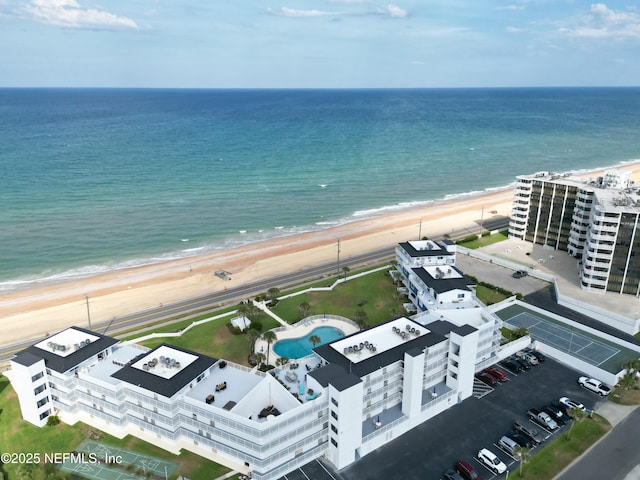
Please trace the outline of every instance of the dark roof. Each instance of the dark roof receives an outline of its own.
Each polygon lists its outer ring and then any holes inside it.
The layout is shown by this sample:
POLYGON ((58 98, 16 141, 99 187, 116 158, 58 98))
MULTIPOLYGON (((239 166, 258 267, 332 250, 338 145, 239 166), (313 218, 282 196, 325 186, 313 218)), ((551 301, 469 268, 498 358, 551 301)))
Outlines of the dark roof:
POLYGON ((322 387, 326 387, 330 384, 339 391, 342 391, 362 382, 361 378, 352 373, 348 373, 342 366, 335 364, 329 364, 313 371, 308 374, 310 376, 320 383, 322 387))
POLYGON ((171 345, 163 344, 150 351, 138 356, 130 361, 122 368, 111 375, 112 377, 137 386, 169 398, 176 393, 215 363, 217 359, 179 348, 171 345), (148 355, 152 355, 154 351, 163 346, 197 356, 197 359, 177 373, 172 378, 167 379, 149 372, 141 370, 132 366, 141 358, 148 355))
MULTIPOLYGON (((406 341, 388 350, 379 353, 357 363, 353 363, 346 357, 330 346, 332 342, 315 348, 314 351, 332 366, 341 366, 346 372, 350 372, 357 375, 361 378, 378 369, 391 364, 404 358, 404 353, 416 349, 423 350, 428 347, 439 343, 445 340, 444 335, 431 331, 430 332, 406 341)), ((361 333, 360 331, 336 341, 340 341, 344 339, 361 333)), ((385 324, 381 324, 373 328, 377 328, 385 324)), ((386 324, 396 319, 392 319, 386 324)))
POLYGON ((466 336, 478 330, 474 327, 468 324, 464 324, 452 330, 456 333, 461 336, 466 336))
POLYGON ((425 269, 423 267, 411 269, 426 285, 434 290, 438 293, 443 293, 457 289, 466 290, 470 290, 469 286, 475 283, 467 277, 458 269, 454 266, 446 266, 445 268, 451 268, 463 276, 456 278, 444 278, 436 279, 425 269))
POLYGON ((403 242, 398 244, 406 251, 409 256, 414 257, 442 256, 455 255, 445 249, 440 245, 436 243, 437 247, 432 249, 417 249, 408 242, 403 242))
POLYGON ((406 353, 411 356, 414 357, 416 357, 422 354, 423 352, 423 350, 419 348, 413 348, 415 349, 408 350, 406 353))
POLYGON ((456 333, 461 336, 465 336, 476 331, 477 329, 471 325, 465 324, 461 326, 457 326, 454 324, 446 320, 437 320, 426 325, 426 329, 427 328, 432 331, 446 336, 452 331, 456 333))
POLYGON ((28 367, 43 359, 39 357, 28 351, 22 351, 15 356, 12 361, 22 365, 28 367))
POLYGON ((54 371, 61 373, 66 372, 118 342, 118 340, 98 333, 74 326, 69 328, 94 336, 98 336, 98 339, 64 357, 48 351, 39 348, 33 345, 18 353, 15 360, 27 353, 34 355, 36 357, 44 359, 46 367, 54 371))

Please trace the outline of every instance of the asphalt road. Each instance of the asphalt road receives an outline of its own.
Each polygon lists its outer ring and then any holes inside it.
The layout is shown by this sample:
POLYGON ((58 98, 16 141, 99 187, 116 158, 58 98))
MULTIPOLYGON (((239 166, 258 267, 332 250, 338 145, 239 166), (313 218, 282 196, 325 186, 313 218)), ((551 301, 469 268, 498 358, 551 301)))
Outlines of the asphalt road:
MULTIPOLYGON (((329 275, 336 274, 336 262, 329 263, 237 287, 232 287, 203 296, 165 305, 144 311, 102 322, 92 323, 92 329, 101 333, 108 333, 113 335, 117 332, 179 316, 185 316, 195 311, 227 305, 264 292, 273 287, 281 288, 292 285, 302 284, 329 275)), ((364 254, 352 256, 340 261, 341 268, 347 265, 351 270, 369 264, 377 264, 393 257, 395 247, 377 250, 364 254)), ((31 345, 41 337, 36 337, 0 349, 0 364, 7 362, 15 353, 31 345)))
MULTIPOLYGON (((221 307, 264 292, 273 287, 282 288, 293 285, 300 285, 337 272, 336 261, 237 287, 232 287, 203 296, 190 299, 139 312, 105 321, 92 323, 91 329, 104 334, 114 335, 119 332, 180 316, 186 316, 193 312, 221 307)), ((345 258, 340 260, 340 267, 348 266, 351 270, 371 264, 381 263, 386 260, 394 257, 395 246, 345 258)), ((458 233, 479 233, 483 230, 495 230, 505 227, 508 223, 508 217, 494 216, 482 221, 482 228, 479 221, 459 229, 458 233)), ((6 364, 15 353, 31 345, 43 337, 33 337, 24 341, 10 345, 5 345, 0 348, 0 365, 6 364)), ((425 231, 424 235, 429 235, 433 238, 442 238, 447 232, 430 232, 425 231)))

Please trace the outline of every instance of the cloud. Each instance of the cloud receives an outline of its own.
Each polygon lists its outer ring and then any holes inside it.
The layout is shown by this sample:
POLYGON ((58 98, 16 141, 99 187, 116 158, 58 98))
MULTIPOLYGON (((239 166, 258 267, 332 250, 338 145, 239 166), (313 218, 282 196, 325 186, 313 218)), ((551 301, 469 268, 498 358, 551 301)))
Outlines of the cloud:
POLYGON ((505 6, 500 6, 496 7, 496 10, 517 11, 523 10, 527 7, 523 5, 509 5, 505 6))
POLYGON ((82 7, 76 0, 33 0, 24 7, 24 12, 30 17, 41 23, 60 26, 69 28, 92 29, 138 29, 137 24, 131 19, 113 14, 103 10, 82 7))
POLYGON ((561 33, 574 37, 591 38, 640 38, 640 14, 633 11, 616 11, 609 8, 604 4, 603 3, 592 4, 588 13, 574 20, 571 25, 560 29, 561 33))
POLYGON ((281 7, 277 9, 268 8, 267 11, 269 13, 275 15, 287 17, 317 17, 336 16, 340 16, 345 15, 345 12, 335 12, 315 10, 305 10, 293 9, 286 7, 281 7))
POLYGON ((511 33, 520 33, 528 31, 527 29, 508 26, 510 27, 506 27, 506 32, 511 33))
POLYGON ((394 4, 388 4, 378 9, 378 13, 395 18, 403 18, 408 16, 408 12, 405 10, 394 4))

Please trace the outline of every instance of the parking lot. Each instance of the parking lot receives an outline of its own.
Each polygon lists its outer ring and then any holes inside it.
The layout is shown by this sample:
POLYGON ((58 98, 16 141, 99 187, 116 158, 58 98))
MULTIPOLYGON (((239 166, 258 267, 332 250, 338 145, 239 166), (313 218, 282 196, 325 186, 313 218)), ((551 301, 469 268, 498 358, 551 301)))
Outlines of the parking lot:
MULTIPOLYGON (((516 374, 508 371, 508 381, 496 386, 494 391, 480 398, 469 398, 363 458, 355 464, 339 473, 346 480, 359 480, 384 478, 390 480, 405 480, 411 478, 439 479, 447 468, 452 468, 458 459, 466 459, 486 480, 494 478, 505 478, 506 474, 497 477, 474 458, 480 448, 488 448, 500 457, 511 473, 518 468, 518 462, 497 447, 498 439, 510 431, 514 421, 519 421, 536 428, 550 439, 565 431, 568 425, 553 433, 545 432, 527 418, 526 411, 533 407, 538 408, 551 401, 556 402, 562 396, 567 396, 582 403, 589 409, 593 409, 602 399, 578 386, 577 379, 581 374, 548 358, 547 361, 525 372, 516 374)), ((533 449, 532 454, 536 452, 538 447, 533 449)))

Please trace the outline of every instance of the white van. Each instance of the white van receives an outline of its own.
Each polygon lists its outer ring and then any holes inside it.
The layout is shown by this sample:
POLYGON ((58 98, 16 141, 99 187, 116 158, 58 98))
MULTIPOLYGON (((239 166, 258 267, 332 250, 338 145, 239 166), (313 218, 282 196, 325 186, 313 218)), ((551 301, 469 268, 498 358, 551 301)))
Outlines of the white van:
POLYGON ((516 448, 520 445, 510 438, 506 436, 502 436, 504 437, 501 437, 498 443, 499 443, 500 447, 504 449, 505 451, 511 455, 514 455, 516 448))

